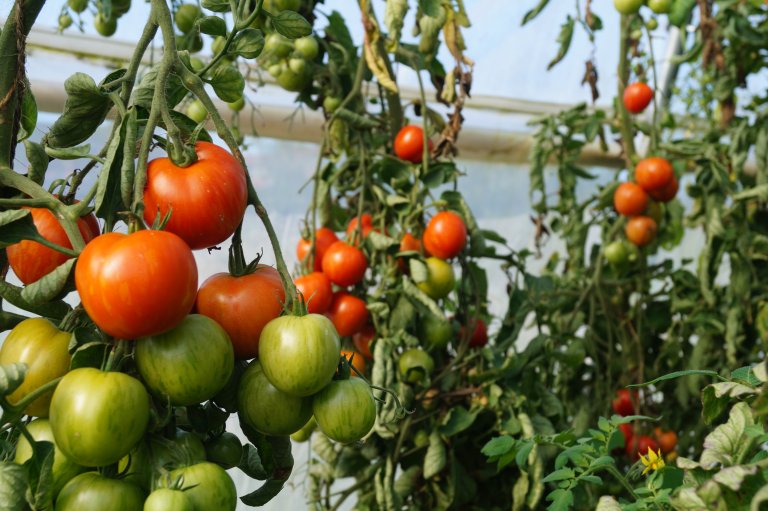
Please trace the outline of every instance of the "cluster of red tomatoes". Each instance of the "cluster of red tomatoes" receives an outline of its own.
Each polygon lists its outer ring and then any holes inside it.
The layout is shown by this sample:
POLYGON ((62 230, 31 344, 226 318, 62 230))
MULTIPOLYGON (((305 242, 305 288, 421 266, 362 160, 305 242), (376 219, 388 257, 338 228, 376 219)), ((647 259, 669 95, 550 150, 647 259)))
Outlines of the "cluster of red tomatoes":
POLYGON ((625 227, 625 234, 628 240, 637 246, 641 247, 649 244, 655 239, 659 223, 662 217, 662 213, 660 203, 670 202, 677 194, 679 185, 672 166, 667 159, 659 157, 648 157, 638 162, 634 171, 635 182, 624 182, 616 188, 613 198, 615 210, 620 214, 629 217, 625 227))
MULTIPOLYGON (((666 431, 659 427, 654 428, 653 436, 642 434, 637 434, 641 424, 637 421, 618 425, 624 437, 625 452, 628 458, 633 462, 638 460, 640 455, 647 455, 649 448, 655 452, 660 451, 669 458, 676 456, 675 451, 677 444, 677 434, 671 430, 666 431)), ((616 396, 612 402, 612 408, 614 412, 624 417, 637 414, 636 410, 639 404, 639 396, 637 392, 631 392, 625 389, 616 390, 616 396)))
MULTIPOLYGON (((189 407, 218 413, 237 412, 242 422, 264 435, 285 436, 301 429, 313 415, 327 436, 341 442, 357 441, 371 430, 376 414, 372 391, 362 380, 334 379, 340 360, 339 334, 329 318, 301 310, 282 315, 286 293, 277 270, 262 264, 251 265, 239 274, 217 273, 198 286, 198 273, 192 250, 213 246, 229 238, 242 220, 247 206, 247 186, 243 167, 229 152, 211 143, 198 142, 196 163, 181 169, 165 157, 150 161, 144 198, 147 224, 166 219, 164 230, 140 230, 127 234, 112 232, 100 235, 96 219, 90 214, 77 223, 86 245, 75 266, 75 284, 85 311, 96 327, 116 340, 97 359, 89 362, 99 367, 71 367, 71 332, 62 331, 44 317, 24 320, 11 331, 0 350, 0 364, 23 363, 29 368, 23 384, 6 398, 13 405, 43 385, 61 377, 55 389, 33 400, 23 412, 38 418, 25 426, 33 439, 54 442, 56 450, 53 472, 57 509, 85 511, 104 508, 104 502, 126 501, 122 509, 142 509, 147 492, 162 486, 162 496, 150 495, 146 509, 171 509, 168 499, 189 499, 194 509, 236 509, 236 489, 225 469, 239 465, 243 447, 236 436, 221 429, 194 433, 173 426, 189 407), (117 464, 126 477, 113 480, 92 470, 117 464), (169 424, 149 419, 162 409, 170 410, 169 424), (186 492, 177 492, 174 485, 181 475, 186 492), (170 478, 162 477, 159 468, 170 472, 170 478)), ((37 281, 67 260, 67 256, 29 240, 8 248, 10 265, 25 285, 37 281)), ((31 210, 36 229, 47 241, 71 248, 61 225, 48 210, 31 210)), ((22 436, 15 459, 22 464, 33 452, 22 436)), ((94 345, 107 346, 105 336, 95 335, 94 345)), ((339 282, 350 282, 341 273, 328 271, 339 282)))

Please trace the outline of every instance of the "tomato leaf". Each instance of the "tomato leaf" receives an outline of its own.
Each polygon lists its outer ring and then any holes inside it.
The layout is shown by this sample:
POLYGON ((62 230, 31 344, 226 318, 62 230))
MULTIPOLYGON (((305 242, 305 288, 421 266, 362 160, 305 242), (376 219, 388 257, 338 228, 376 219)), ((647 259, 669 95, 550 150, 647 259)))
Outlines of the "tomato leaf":
POLYGON ((430 479, 440 473, 445 468, 447 461, 445 446, 441 437, 437 431, 433 431, 430 436, 429 441, 429 445, 424 459, 423 474, 424 479, 430 479))
POLYGON ((274 470, 270 477, 260 488, 253 492, 240 498, 243 503, 250 506, 260 506, 266 504, 280 492, 291 474, 294 462, 291 452, 291 442, 289 437, 265 437, 266 441, 271 447, 271 455, 274 466, 274 470))
MULTIPOLYGON (((136 87, 133 94, 133 100, 134 104, 141 107, 147 111, 146 116, 138 116, 141 118, 147 118, 153 99, 155 82, 157 75, 158 67, 154 66, 144 74, 139 83, 136 87)), ((184 97, 188 92, 183 86, 180 79, 176 74, 173 73, 168 76, 166 87, 166 98, 169 108, 175 107, 184 97)))
MULTIPOLYGON (((26 471, 22 466, 15 463, 2 461, 0 464, 0 509, 9 511, 22 509, 26 509, 25 495, 27 483, 26 471)), ((2 377, 2 371, 0 371, 0 380, 2 377)))
POLYGON ((88 342, 78 347, 72 355, 70 369, 74 369, 82 367, 86 367, 101 368, 109 352, 112 348, 111 344, 103 342, 88 342))
POLYGON ((215 12, 230 12, 230 2, 227 0, 202 0, 201 3, 202 7, 208 10, 215 12))
POLYGON ((25 140, 24 143, 26 155, 29 165, 27 177, 34 182, 42 186, 49 163, 49 159, 44 148, 41 144, 36 143, 29 140, 25 140))
POLYGON ((283 10, 277 15, 272 17, 271 20, 273 27, 278 33, 290 39, 294 39, 312 34, 312 27, 306 19, 298 13, 290 10, 283 10))
POLYGON ((227 35, 227 29, 225 21, 221 18, 217 16, 207 16, 196 19, 196 22, 199 27, 200 32, 212 36, 221 36, 223 37, 227 35))
POLYGON ((551 69, 565 57, 570 47, 574 29, 574 19, 569 15, 561 28, 561 30, 556 41, 560 44, 557 55, 551 60, 547 66, 547 70, 551 69))
POLYGON ((538 4, 534 8, 530 10, 524 15, 521 25, 525 26, 524 25, 531 21, 539 15, 548 4, 550 0, 540 0, 538 4))
POLYGON ((414 465, 403 471, 395 481, 394 486, 394 490, 401 499, 412 495, 417 488, 421 478, 422 473, 422 469, 419 465, 414 465))
POLYGON ((45 152, 49 157, 62 160, 72 160, 85 158, 89 156, 91 148, 90 144, 85 144, 85 145, 74 147, 61 148, 45 147, 45 152))
POLYGON ((238 100, 242 97, 245 86, 245 82, 243 76, 234 66, 224 65, 217 67, 209 81, 218 97, 222 100, 228 102, 234 102, 238 100))
POLYGON ((122 167, 123 163, 123 142, 126 136, 127 125, 131 123, 131 115, 124 117, 120 127, 114 135, 109 144, 103 168, 98 177, 94 211, 96 215, 106 220, 108 226, 112 226, 116 220, 116 212, 127 209, 129 205, 123 203, 122 167))
POLYGON ((21 292, 21 297, 29 303, 35 305, 39 305, 50 301, 62 294, 71 282, 70 279, 76 260, 77 259, 71 258, 59 266, 53 271, 40 279, 26 286, 21 292))
POLYGON ((263 466, 257 449, 252 444, 245 444, 243 447, 243 455, 240 463, 238 467, 241 470, 250 478, 260 480, 266 480, 269 476, 263 466))
POLYGON ((262 31, 257 29, 249 28, 238 33, 235 37, 228 51, 231 54, 235 54, 247 59, 252 59, 256 58, 261 54, 265 44, 264 36, 262 31))
POLYGON ((35 227, 29 210, 25 210, 19 209, 0 212, 0 248, 4 248, 25 239, 40 241, 43 239, 35 227))
POLYGON ((33 509, 51 509, 53 502, 53 489, 54 483, 52 470, 54 458, 54 446, 52 442, 48 441, 37 441, 32 444, 32 456, 24 464, 27 470, 28 484, 31 495, 29 493, 27 498, 33 509))
POLYGON ((438 430, 444 436, 449 437, 457 434, 469 428, 474 422, 477 416, 477 412, 470 412, 465 408, 461 406, 457 406, 450 409, 448 413, 442 420, 438 430))
POLYGON ((22 288, 10 284, 0 279, 0 296, 9 303, 26 311, 45 317, 60 320, 71 310, 71 307, 63 301, 54 301, 38 305, 34 305, 26 301, 21 294, 22 288))
POLYGON ((21 117, 17 142, 20 142, 25 140, 31 136, 37 124, 38 112, 36 101, 31 88, 28 83, 22 100, 21 111, 21 117))

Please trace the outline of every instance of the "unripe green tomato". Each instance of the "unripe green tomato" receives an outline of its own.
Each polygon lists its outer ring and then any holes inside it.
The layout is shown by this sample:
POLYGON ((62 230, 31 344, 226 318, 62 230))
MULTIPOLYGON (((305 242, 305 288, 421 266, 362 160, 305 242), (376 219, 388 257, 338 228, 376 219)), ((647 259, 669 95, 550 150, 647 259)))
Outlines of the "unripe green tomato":
POLYGON ((109 37, 113 35, 116 31, 117 27, 117 18, 113 17, 109 19, 105 19, 99 12, 94 19, 94 27, 99 34, 105 37, 109 37))
POLYGON ((288 68, 294 73, 300 76, 304 74, 306 70, 306 61, 302 58, 290 58, 288 62, 288 68))
POLYGON ((439 350, 445 348, 454 336, 453 326, 447 319, 435 317, 432 313, 421 318, 417 326, 417 335, 423 346, 429 350, 439 350))
POLYGON ((296 442, 300 443, 307 442, 318 425, 313 415, 306 424, 298 431, 290 435, 291 439, 296 442))
POLYGON ((398 364, 400 374, 403 380, 409 383, 424 383, 434 370, 434 360, 426 351, 418 348, 407 350, 401 354, 398 364))
POLYGON ((272 77, 277 78, 281 75, 283 71, 287 69, 287 66, 285 62, 279 62, 281 63, 274 64, 268 67, 267 71, 272 77))
POLYGON ((229 469, 239 465, 243 452, 243 447, 238 437, 232 433, 225 431, 223 434, 207 442, 205 445, 206 456, 207 460, 218 464, 225 469, 229 469))
POLYGON ((228 107, 232 110, 237 111, 242 111, 245 106, 245 101, 244 97, 241 96, 237 101, 229 103, 227 103, 228 107))
POLYGON ((190 65, 192 70, 196 72, 201 70, 205 68, 205 64, 201 59, 194 57, 193 56, 190 60, 190 65))
POLYGON ((62 14, 59 18, 58 23, 59 21, 59 30, 63 31, 64 30, 68 28, 72 25, 73 21, 70 15, 68 14, 62 14))
POLYGON ((626 15, 638 13, 645 0, 614 0, 614 5, 617 11, 626 15))
POLYGON ((83 13, 87 8, 88 4, 88 0, 68 0, 67 3, 70 9, 77 13, 83 13))
POLYGON ((429 433, 425 430, 421 429, 416 432, 413 438, 413 442, 416 447, 421 447, 429 444, 429 433))
POLYGON ((672 0, 648 0, 648 6, 654 13, 659 14, 666 14, 670 12, 672 5, 672 0))
POLYGON ((326 112, 330 114, 336 111, 340 105, 342 101, 340 98, 333 96, 326 96, 323 101, 323 108, 326 112))
POLYGON ((194 511, 194 507, 191 501, 185 492, 168 488, 158 488, 149 494, 144 503, 143 511, 194 511))
POLYGON ((238 145, 242 145, 245 139, 240 130, 237 126, 232 126, 230 129, 235 140, 238 145))
POLYGON ((453 290, 455 283, 455 278, 452 266, 445 260, 434 257, 428 257, 426 261, 428 276, 426 281, 417 283, 418 287, 429 296, 434 299, 441 299, 446 297, 453 290))
POLYGON ((198 34, 190 35, 176 36, 175 38, 177 49, 182 50, 187 50, 191 53, 197 53, 202 49, 203 45, 203 41, 202 37, 198 34))
POLYGON ((122 16, 127 13, 130 9, 131 5, 131 0, 112 0, 111 4, 112 8, 112 16, 118 18, 122 16))
POLYGON ((303 57, 308 60, 314 60, 317 56, 319 52, 319 45, 316 39, 312 35, 294 39, 294 46, 297 52, 303 57))
POLYGON ((622 240, 618 240, 611 243, 604 248, 604 256, 608 263, 619 269, 623 269, 627 267, 627 265, 636 261, 639 254, 636 246, 635 245, 622 240))
POLYGON ((265 41, 264 52, 269 55, 273 55, 279 58, 284 58, 288 56, 293 49, 293 45, 291 44, 290 40, 276 32, 273 32, 268 35, 265 41))
POLYGON ((199 99, 195 99, 188 105, 185 112, 187 116, 198 124, 202 122, 207 118, 208 114, 207 110, 203 104, 199 99))
POLYGON ((656 18, 655 17, 651 17, 645 23, 648 30, 653 31, 657 29, 658 27, 658 22, 656 18))
POLYGON ((183 4, 178 9, 174 15, 174 20, 178 28, 182 33, 187 34, 194 28, 194 23, 202 14, 200 8, 194 4, 183 4))
POLYGON ((293 92, 298 92, 304 89, 309 84, 310 76, 307 72, 300 74, 296 73, 287 67, 276 78, 278 84, 285 90, 293 92))
POLYGON ((634 30, 630 33, 630 37, 635 40, 639 40, 641 39, 643 34, 642 31, 643 30, 637 29, 635 30, 634 30))

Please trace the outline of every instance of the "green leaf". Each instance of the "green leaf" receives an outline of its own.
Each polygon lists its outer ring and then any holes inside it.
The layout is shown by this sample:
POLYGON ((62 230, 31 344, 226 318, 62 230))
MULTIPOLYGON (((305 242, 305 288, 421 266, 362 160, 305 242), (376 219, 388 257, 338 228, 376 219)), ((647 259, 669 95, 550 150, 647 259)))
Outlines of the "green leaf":
POLYGON ((209 81, 218 97, 222 100, 228 102, 234 102, 240 99, 243 94, 245 86, 245 82, 243 77, 239 70, 233 66, 229 65, 220 65, 215 70, 209 81))
POLYGON ((530 10, 524 15, 521 25, 525 25, 539 15, 549 2, 549 0, 539 0, 539 2, 534 8, 530 10))
POLYGON ((384 23, 387 28, 388 33, 387 46, 387 51, 392 52, 396 51, 400 40, 405 17, 409 7, 408 0, 387 0, 386 3, 384 18, 384 23))
POLYGON ((244 472, 249 478, 260 480, 266 480, 268 475, 263 466, 257 449, 252 444, 245 444, 243 447, 243 454, 238 468, 244 472))
POLYGON ((121 125, 111 140, 108 147, 104 165, 98 177, 95 201, 95 215, 105 219, 108 225, 113 225, 116 220, 116 212, 128 209, 129 205, 123 203, 122 169, 123 165, 123 142, 126 136, 127 126, 132 122, 130 114, 122 120, 121 125))
POLYGON ((215 12, 230 12, 230 2, 227 0, 202 0, 201 3, 202 7, 208 10, 215 12))
POLYGON ((52 470, 54 459, 54 446, 52 442, 48 441, 37 441, 32 444, 33 455, 24 463, 27 473, 29 490, 27 494, 27 497, 33 509, 51 509, 53 504, 53 491, 54 483, 52 470))
POLYGON ((736 404, 731 410, 728 421, 717 428, 705 438, 704 450, 700 459, 700 464, 707 469, 720 465, 727 467, 732 466, 736 460, 740 460, 744 450, 752 444, 746 440, 745 434, 746 428, 755 424, 752 412, 748 404, 742 402, 736 404))
POLYGON ((62 148, 45 147, 45 152, 49 157, 62 160, 72 160, 86 158, 90 155, 91 145, 87 144, 82 146, 62 148))
POLYGON ((542 483, 555 482, 563 480, 572 479, 576 476, 573 470, 569 468, 561 468, 550 473, 542 479, 542 483))
POLYGON ((275 30, 282 35, 290 39, 294 39, 312 34, 312 27, 306 19, 298 13, 290 10, 283 10, 278 15, 271 18, 272 25, 275 30))
POLYGON ((420 308, 425 311, 429 311, 436 316, 440 317, 443 313, 442 311, 435 301, 420 289, 413 284, 409 278, 403 276, 403 290, 405 294, 417 308, 420 308))
POLYGON ((21 111, 21 121, 19 125, 19 131, 17 139, 17 142, 25 141, 27 139, 32 135, 37 124, 38 112, 37 105, 31 87, 27 86, 22 100, 21 111))
POLYGON ((4 248, 25 239, 29 239, 39 241, 43 239, 40 235, 35 227, 29 210, 22 209, 11 210, 0 212, 0 248, 4 248))
POLYGON ((43 139, 43 145, 55 148, 62 148, 76 146, 89 138, 104 121, 108 112, 112 107, 112 102, 89 75, 82 73, 76 73, 65 81, 64 85, 67 96, 62 115, 57 119, 43 139))
POLYGON ((71 258, 57 267, 55 270, 36 281, 26 286, 21 292, 22 298, 32 305, 38 305, 49 302, 64 292, 70 279, 76 260, 77 259, 71 258))
POLYGON ((433 431, 430 435, 428 448, 424 459, 423 476, 425 480, 430 479, 441 472, 445 468, 447 461, 446 451, 445 446, 440 435, 437 431, 433 431))
POLYGON ((221 18, 217 16, 207 16, 196 19, 196 22, 199 27, 200 32, 208 35, 225 37, 227 34, 226 22, 221 18))
POLYGON ((28 178, 39 185, 42 185, 45 179, 45 175, 49 164, 49 159, 44 147, 40 144, 25 140, 24 143, 27 159, 29 163, 29 167, 27 175, 28 178))
POLYGON ((0 396, 5 396, 12 393, 14 391, 23 383, 27 370, 26 364, 20 363, 14 363, 12 364, 4 364, 0 365, 0 396))
POLYGON ((416 258, 411 258, 409 261, 409 269, 411 277, 416 283, 426 282, 428 280, 429 274, 428 268, 424 261, 416 258))
POLYGON ((515 457, 515 461, 518 467, 522 469, 526 468, 528 464, 530 455, 532 451, 535 447, 535 443, 532 441, 526 441, 521 444, 517 452, 515 457))
POLYGON ((714 377, 721 377, 716 371, 706 370, 684 370, 682 371, 676 371, 646 382, 639 384, 626 385, 627 388, 642 387, 653 385, 660 382, 685 376, 696 375, 702 375, 714 377))
POLYGON ((45 317, 57 320, 63 319, 70 310, 71 312, 71 307, 66 303, 60 300, 47 303, 40 305, 34 305, 27 302, 21 295, 22 288, 11 285, 0 278, 0 296, 9 303, 26 311, 45 317))
POLYGON ((228 51, 231 54, 235 54, 247 59, 253 59, 257 57, 261 54, 265 44, 264 36, 262 31, 257 29, 249 28, 238 33, 234 39, 228 51))
POLYGON ((348 27, 343 17, 339 12, 335 10, 327 17, 329 24, 325 29, 325 34, 338 43, 350 54, 355 55, 357 50, 348 27))
POLYGON ((571 43, 574 29, 574 19, 569 15, 561 27, 560 33, 557 38, 557 42, 560 44, 557 55, 551 60, 547 66, 547 70, 552 68, 564 58, 568 51, 571 43))
MULTIPOLYGON (((153 101, 155 83, 157 76, 159 66, 155 65, 144 74, 133 92, 133 103, 137 106, 139 106, 146 110, 145 116, 138 116, 141 118, 147 118, 153 101)), ((166 87, 165 95, 169 108, 174 108, 186 96, 187 91, 182 84, 180 78, 173 73, 168 76, 166 87)))
POLYGON ((477 416, 477 412, 470 412, 465 408, 461 406, 456 406, 458 407, 451 408, 443 419, 441 424, 438 429, 439 433, 447 437, 455 435, 469 428, 474 422, 477 416))
MULTIPOLYGON (((289 437, 265 437, 266 444, 268 444, 273 468, 273 472, 263 485, 255 491, 240 498, 243 503, 249 506, 262 506, 274 498, 283 488, 292 471, 294 461, 291 452, 291 442, 289 437)), ((261 447, 259 451, 261 455, 261 447)))
POLYGON ((401 499, 404 499, 413 494, 418 487, 422 473, 422 469, 419 465, 414 465, 403 471, 395 481, 394 486, 394 490, 401 499))
POLYGON ((566 511, 570 510, 574 500, 573 493, 569 490, 561 489, 557 489, 547 495, 546 500, 551 502, 547 509, 549 511, 566 511))
POLYGON ((74 369, 82 367, 87 367, 100 368, 106 360, 108 355, 112 348, 112 345, 108 343, 95 341, 86 343, 78 347, 76 351, 72 354, 70 369, 74 369))
POLYGON ((22 466, 15 463, 2 461, 0 464, 0 511, 20 511, 26 509, 25 495, 26 491, 27 481, 26 471, 22 466))

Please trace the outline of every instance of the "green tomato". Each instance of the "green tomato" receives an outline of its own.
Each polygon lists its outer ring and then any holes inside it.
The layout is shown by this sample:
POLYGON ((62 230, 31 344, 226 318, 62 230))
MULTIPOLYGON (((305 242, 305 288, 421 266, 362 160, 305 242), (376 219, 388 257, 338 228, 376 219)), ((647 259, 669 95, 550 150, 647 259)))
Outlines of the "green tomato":
POLYGON ((434 360, 426 351, 417 348, 407 350, 403 352, 399 359, 398 365, 400 374, 403 381, 410 383, 424 383, 434 370, 434 360))
POLYGON ((416 447, 421 447, 425 446, 429 444, 429 434, 426 430, 420 429, 415 434, 413 438, 413 442, 416 447))
POLYGON ((314 396, 312 408, 319 429, 326 435, 333 440, 344 443, 349 443, 361 440, 370 432, 374 425, 376 417, 376 408, 371 389, 368 384, 358 377, 344 380, 334 380, 314 396))
POLYGON ((122 16, 127 13, 130 9, 131 5, 131 0, 111 0, 112 16, 118 18, 122 16))
POLYGON ((245 106, 245 101, 244 97, 240 97, 237 101, 228 103, 227 104, 230 109, 236 111, 242 111, 245 106))
POLYGON ((672 0, 647 0, 648 6, 654 13, 659 14, 666 14, 670 12, 672 5, 672 0))
MULTIPOLYGON (((23 382, 16 390, 7 396, 8 403, 15 404, 33 391, 57 378, 66 374, 69 369, 71 359, 68 349, 72 334, 58 329, 55 325, 45 318, 30 318, 21 322, 13 328, 0 348, 0 364, 23 363, 27 365, 27 372, 23 382)), ((47 417, 53 392, 52 390, 34 400, 25 410, 26 415, 47 417)))
POLYGON ((658 22, 656 18, 655 17, 651 17, 645 23, 648 30, 653 31, 657 29, 658 27, 658 22))
POLYGON ((202 315, 190 314, 176 327, 164 333, 138 339, 135 345, 135 359, 138 370, 151 392, 158 397, 168 397, 173 406, 187 406, 207 401, 218 393, 227 383, 232 373, 234 365, 234 349, 226 331, 212 319, 202 315))
MULTIPOLYGON (((49 420, 43 419, 36 419, 25 426, 27 430, 34 440, 39 442, 46 441, 54 444, 54 453, 52 470, 53 481, 52 492, 54 499, 68 481, 86 469, 71 460, 56 446, 49 420)), ((32 448, 24 435, 21 435, 17 444, 14 462, 22 464, 32 457, 32 448)))
POLYGON ((644 0, 614 0, 614 5, 617 11, 621 13, 627 15, 634 14, 638 12, 644 3, 644 0))
POLYGON ((301 443, 308 441, 313 433, 317 426, 317 423, 313 415, 306 424, 298 431, 290 435, 291 439, 296 442, 301 443))
POLYGON ((117 17, 113 16, 112 18, 107 19, 102 16, 99 12, 94 19, 94 27, 99 34, 103 36, 108 37, 112 36, 116 32, 117 26, 117 17))
POLYGON ((56 511, 142 511, 144 500, 144 492, 137 486, 126 481, 104 477, 97 472, 86 472, 75 477, 66 484, 58 496, 55 507, 56 511))
POLYGON ((206 458, 210 461, 218 464, 225 469, 229 469, 239 465, 243 452, 243 447, 238 437, 232 433, 225 431, 219 436, 212 439, 205 443, 206 458))
POLYGON ((201 70, 204 69, 206 64, 200 59, 195 57, 191 57, 193 58, 190 58, 190 65, 192 70, 196 72, 201 70))
POLYGON ((203 122, 207 119, 208 113, 204 105, 199 99, 195 99, 188 104, 186 108, 185 113, 190 119, 199 124, 203 122))
MULTIPOLYGON (((248 368, 241 379, 238 395, 238 412, 241 420, 263 434, 274 436, 283 436, 295 433, 305 425, 312 415, 312 399, 308 397, 295 397, 279 390, 269 381, 259 361, 255 360, 248 368)), ((334 358, 338 363, 338 352, 334 358)), ((332 373, 328 378, 330 380, 332 373)))
POLYGON ((174 15, 174 20, 178 28, 182 33, 187 34, 194 28, 195 21, 202 16, 202 12, 198 6, 194 4, 183 4, 178 9, 174 15))
POLYGON ((310 35, 293 40, 295 49, 303 58, 311 61, 315 59, 319 52, 319 45, 315 37, 310 35))
POLYGON ((280 58, 284 58, 288 56, 294 48, 290 40, 276 32, 272 32, 265 39, 264 53, 267 55, 271 55, 280 58))
POLYGON ((56 443, 64 454, 77 464, 93 467, 105 466, 116 462, 133 449, 145 433, 149 420, 149 397, 142 383, 133 377, 117 372, 105 372, 92 368, 77 368, 66 374, 59 383, 52 398, 50 409, 50 421, 56 443))
POLYGON ((338 109, 342 102, 341 98, 333 96, 326 96, 323 101, 323 109, 329 114, 333 113, 338 109))
POLYGON ((192 503, 192 510, 197 511, 235 511, 237 503, 237 495, 234 483, 224 469, 213 463, 205 462, 186 467, 180 468, 172 471, 170 475, 172 481, 182 477, 185 493, 192 503))
POLYGON ((287 65, 284 61, 276 64, 270 65, 267 69, 268 72, 272 77, 277 78, 281 75, 283 71, 287 69, 287 65))
POLYGON ((82 13, 87 9, 88 5, 88 0, 67 0, 67 4, 74 12, 78 13, 82 13))
POLYGON ((306 71, 300 75, 296 73, 287 66, 276 78, 277 83, 284 89, 288 91, 295 92, 301 91, 309 84, 311 77, 306 71))
POLYGON ((196 434, 181 429, 177 429, 172 437, 168 438, 161 436, 153 436, 149 438, 148 445, 151 455, 152 465, 157 468, 173 469, 192 465, 206 461, 206 451, 202 441, 196 434))
POLYGON ((186 50, 192 53, 197 53, 202 49, 203 45, 203 41, 202 37, 198 34, 186 34, 188 35, 177 36, 175 37, 176 45, 178 50, 186 50))
POLYGON ((263 5, 264 9, 273 14, 279 13, 284 10, 298 11, 301 5, 301 0, 265 0, 263 5))
POLYGON ((417 283, 417 286, 429 296, 434 299, 441 299, 446 297, 453 289, 455 285, 455 278, 452 266, 444 260, 436 257, 428 257, 426 261, 428 276, 426 281, 417 283))
POLYGON ((143 511, 195 511, 191 499, 187 496, 186 492, 165 488, 159 488, 150 494, 144 503, 143 511))
POLYGON ((68 14, 62 14, 59 18, 58 23, 59 21, 59 30, 63 31, 64 30, 68 28, 72 25, 73 21, 70 15, 68 14))
MULTIPOLYGON (((339 362, 341 346, 338 334, 332 322, 325 316, 317 314, 308 314, 304 316, 282 316, 272 320, 263 329, 258 342, 259 359, 265 375, 277 389, 292 396, 301 397, 309 396, 316 393, 331 381, 339 362)), ((307 416, 298 427, 306 423, 307 416)))
POLYGON ((290 58, 288 62, 288 68, 294 73, 298 75, 302 75, 306 72, 307 68, 307 62, 302 58, 290 58))
POLYGON ((604 258, 613 266, 620 269, 624 269, 628 264, 634 262, 637 258, 638 254, 636 245, 620 240, 611 243, 604 248, 604 258))
POLYGON ((147 440, 145 438, 132 450, 118 462, 118 472, 124 480, 140 487, 145 491, 149 491, 151 487, 153 472, 150 462, 150 454, 147 440))
POLYGON ((453 324, 445 318, 439 318, 432 314, 422 317, 418 323, 417 330, 417 335, 425 348, 429 350, 439 350, 445 348, 454 336, 453 324))

